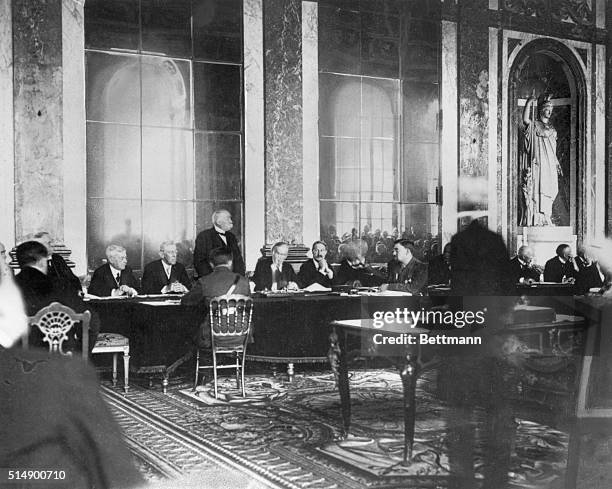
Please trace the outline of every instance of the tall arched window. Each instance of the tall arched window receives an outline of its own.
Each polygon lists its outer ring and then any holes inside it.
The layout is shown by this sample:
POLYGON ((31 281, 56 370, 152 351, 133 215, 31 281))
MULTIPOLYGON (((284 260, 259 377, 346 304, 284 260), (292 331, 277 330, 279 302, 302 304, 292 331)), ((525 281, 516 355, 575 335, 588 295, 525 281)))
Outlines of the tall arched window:
POLYGON ((88 266, 93 269, 102 262, 105 247, 112 242, 127 247, 129 264, 136 269, 156 258, 159 245, 164 240, 176 241, 179 249, 179 261, 191 265, 193 241, 197 231, 210 225, 210 216, 215 208, 224 207, 233 213, 237 235, 241 235, 243 199, 243 167, 242 158, 243 124, 242 83, 242 2, 238 0, 175 0, 171 2, 148 0, 88 0, 85 7, 87 146, 87 234, 88 266))

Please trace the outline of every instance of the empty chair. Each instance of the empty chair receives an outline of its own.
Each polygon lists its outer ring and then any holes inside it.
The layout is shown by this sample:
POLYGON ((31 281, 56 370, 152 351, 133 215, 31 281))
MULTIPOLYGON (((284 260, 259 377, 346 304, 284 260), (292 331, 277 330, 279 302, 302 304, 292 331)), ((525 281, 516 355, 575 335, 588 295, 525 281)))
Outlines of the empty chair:
POLYGON ((252 316, 253 302, 251 298, 241 295, 218 296, 210 300, 208 318, 211 333, 212 365, 200 366, 200 351, 198 347, 196 355, 196 371, 194 389, 197 387, 199 371, 203 369, 213 368, 215 398, 218 398, 217 369, 235 368, 236 372, 237 387, 242 389, 242 397, 245 397, 244 373, 246 349, 252 322, 252 316), (228 364, 219 364, 217 355, 226 354, 233 355, 234 361, 228 364))
MULTIPOLYGON (((70 336, 77 334, 73 330, 76 324, 82 324, 82 356, 87 360, 89 345, 89 325, 92 314, 88 311, 78 313, 66 306, 58 302, 54 302, 41 309, 33 316, 28 318, 29 325, 37 327, 43 335, 43 343, 48 343, 50 352, 65 355, 72 355, 71 351, 64 351, 64 342, 69 340, 70 336)), ((117 353, 123 353, 124 365, 124 390, 127 394, 129 386, 129 339, 119 334, 111 333, 100 333, 92 350, 92 354, 113 353, 113 386, 116 386, 117 376, 117 353)), ((24 340, 24 347, 28 348, 27 334, 24 340)))

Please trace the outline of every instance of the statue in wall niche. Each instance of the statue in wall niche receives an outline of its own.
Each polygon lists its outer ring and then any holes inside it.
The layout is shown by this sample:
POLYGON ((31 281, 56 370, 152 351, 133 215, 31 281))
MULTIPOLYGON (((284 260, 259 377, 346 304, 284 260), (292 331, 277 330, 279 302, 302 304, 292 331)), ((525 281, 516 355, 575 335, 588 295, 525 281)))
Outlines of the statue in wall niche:
POLYGON ((557 132, 551 123, 553 107, 551 94, 544 94, 537 99, 532 95, 527 101, 523 112, 524 132, 524 142, 520 161, 519 178, 519 226, 546 226, 553 225, 551 218, 553 203, 559 191, 558 177, 561 173, 561 167, 556 154, 557 146, 557 132))

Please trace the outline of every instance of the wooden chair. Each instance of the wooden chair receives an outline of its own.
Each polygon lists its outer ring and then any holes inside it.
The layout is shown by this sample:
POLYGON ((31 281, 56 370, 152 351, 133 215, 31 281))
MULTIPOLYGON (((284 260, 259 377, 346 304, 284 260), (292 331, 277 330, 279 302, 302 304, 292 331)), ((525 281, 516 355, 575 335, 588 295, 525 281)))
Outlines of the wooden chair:
POLYGON ((203 369, 213 368, 215 398, 218 398, 217 369, 235 368, 237 385, 242 391, 242 397, 246 396, 245 391, 244 374, 246 350, 252 321, 253 302, 251 298, 243 295, 229 295, 212 298, 210 302, 208 319, 210 324, 212 356, 213 365, 200 366, 200 349, 198 348, 196 354, 196 369, 194 391, 197 386, 199 371, 203 369), (235 362, 228 364, 218 364, 217 354, 229 354, 235 356, 235 362))
MULTIPOLYGON (((69 339, 69 334, 75 334, 72 330, 76 324, 82 323, 82 355, 84 359, 88 359, 89 341, 89 326, 91 318, 90 310, 82 313, 77 313, 72 309, 58 302, 54 302, 40 310, 33 316, 28 318, 28 325, 37 327, 43 335, 43 341, 49 344, 49 352, 64 355, 72 355, 73 352, 63 350, 63 343, 69 339)), ((123 351, 124 365, 124 390, 127 394, 129 386, 129 339, 119 334, 109 333, 99 334, 91 354, 113 353, 113 386, 116 386, 117 378, 117 354, 123 351)), ((24 348, 28 349, 28 338, 26 334, 23 341, 24 348)))

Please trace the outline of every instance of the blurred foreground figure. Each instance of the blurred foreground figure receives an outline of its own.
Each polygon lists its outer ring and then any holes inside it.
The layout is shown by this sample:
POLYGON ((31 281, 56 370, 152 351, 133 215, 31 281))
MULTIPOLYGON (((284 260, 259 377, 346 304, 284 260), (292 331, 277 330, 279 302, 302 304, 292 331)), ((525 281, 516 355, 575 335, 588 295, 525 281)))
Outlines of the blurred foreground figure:
MULTIPOLYGON (((118 427, 98 391, 98 383, 95 372, 81 360, 50 354, 41 350, 22 350, 14 344, 29 331, 20 295, 4 262, 0 263, 0 467, 27 470, 39 469, 64 471, 65 479, 49 486, 99 489, 138 487, 144 482, 133 464, 131 456, 121 437, 118 427)), ((11 487, 48 487, 39 480, 32 483, 11 484, 11 487)))

